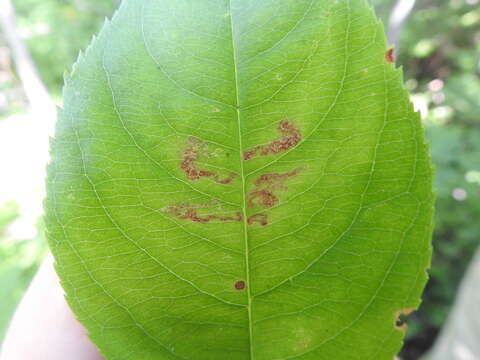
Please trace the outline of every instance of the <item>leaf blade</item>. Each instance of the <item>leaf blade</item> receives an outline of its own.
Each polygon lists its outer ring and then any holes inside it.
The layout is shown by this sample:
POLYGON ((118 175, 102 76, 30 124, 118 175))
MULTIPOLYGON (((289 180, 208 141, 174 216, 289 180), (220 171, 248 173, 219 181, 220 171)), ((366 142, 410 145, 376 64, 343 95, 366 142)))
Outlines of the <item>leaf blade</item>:
POLYGON ((350 358, 360 352, 362 358, 391 358, 400 345, 401 334, 392 326, 396 310, 417 306, 429 258, 428 237, 431 230, 431 173, 418 116, 414 114, 401 83, 401 73, 384 62, 385 41, 381 27, 364 1, 340 1, 327 4, 313 1, 264 1, 230 2, 217 0, 192 3, 187 1, 127 2, 80 62, 65 90, 66 106, 58 126, 47 203, 50 239, 69 301, 107 358, 223 359, 350 358), (121 343, 128 344, 128 355, 121 343))

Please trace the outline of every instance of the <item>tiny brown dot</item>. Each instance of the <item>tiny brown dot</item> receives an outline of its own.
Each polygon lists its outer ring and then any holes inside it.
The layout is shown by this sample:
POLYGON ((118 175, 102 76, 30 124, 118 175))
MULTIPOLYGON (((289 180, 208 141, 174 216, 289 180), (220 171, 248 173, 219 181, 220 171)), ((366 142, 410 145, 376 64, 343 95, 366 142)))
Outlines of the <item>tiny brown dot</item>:
POLYGON ((235 289, 238 290, 243 290, 245 288, 246 284, 244 281, 237 281, 235 284, 235 289))

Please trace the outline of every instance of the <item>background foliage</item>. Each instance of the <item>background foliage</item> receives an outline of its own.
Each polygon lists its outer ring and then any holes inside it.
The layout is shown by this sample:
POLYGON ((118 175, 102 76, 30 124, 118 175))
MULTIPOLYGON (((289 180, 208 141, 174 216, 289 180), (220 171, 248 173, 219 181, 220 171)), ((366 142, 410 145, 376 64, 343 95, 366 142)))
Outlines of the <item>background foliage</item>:
MULTIPOLYGON (((479 244, 480 220, 480 13, 479 0, 424 0, 417 3, 402 32, 397 63, 403 65, 407 87, 412 93, 416 106, 422 113, 436 168, 437 203, 433 266, 421 310, 410 316, 407 343, 402 355, 404 359, 417 359, 433 342, 448 313, 459 283, 471 257, 479 244)), ((54 97, 59 98, 63 80, 63 73, 74 61, 80 48, 85 48, 93 34, 97 32, 105 16, 109 16, 117 4, 116 0, 14 0, 18 19, 18 30, 25 39, 43 79, 54 97)), ((19 216, 15 201, 0 204, 0 286, 5 296, 0 297, 0 340, 15 306, 46 251, 41 234, 29 240, 14 238, 8 233, 8 226, 19 216)), ((7 49, 0 33, 0 121, 25 110, 26 104, 7 49)), ((371 0, 383 20, 387 23, 395 0, 371 0)))

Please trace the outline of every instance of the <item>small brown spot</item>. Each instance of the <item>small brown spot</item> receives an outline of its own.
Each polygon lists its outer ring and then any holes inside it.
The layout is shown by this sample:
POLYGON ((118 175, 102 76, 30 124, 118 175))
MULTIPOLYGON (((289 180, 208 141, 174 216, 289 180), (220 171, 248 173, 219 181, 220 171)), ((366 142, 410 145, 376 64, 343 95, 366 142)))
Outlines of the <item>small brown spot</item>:
POLYGON ((235 286, 236 291, 237 290, 241 290, 245 289, 246 285, 245 281, 237 281, 234 286, 235 286))
POLYGON ((393 46, 392 48, 389 48, 385 53, 385 61, 389 62, 390 63, 394 63, 395 61, 394 50, 393 46))
POLYGON ((248 161, 257 155, 264 156, 281 152, 287 150, 296 146, 301 140, 301 136, 300 132, 290 121, 286 120, 282 120, 279 124, 277 128, 278 132, 283 135, 280 139, 277 139, 265 145, 259 145, 255 147, 244 152, 244 160, 248 161))
POLYGON ((254 223, 258 223, 263 226, 269 225, 268 224, 268 219, 266 214, 254 214, 247 219, 247 224, 249 225, 253 225, 254 223))

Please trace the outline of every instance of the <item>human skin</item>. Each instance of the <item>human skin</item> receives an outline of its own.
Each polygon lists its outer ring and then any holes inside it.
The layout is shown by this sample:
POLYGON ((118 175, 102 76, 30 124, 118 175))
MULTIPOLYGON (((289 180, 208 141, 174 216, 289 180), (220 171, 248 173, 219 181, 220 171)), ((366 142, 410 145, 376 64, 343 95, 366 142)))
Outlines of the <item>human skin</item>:
POLYGON ((50 255, 45 261, 36 275, 17 309, 13 318, 1 349, 0 360, 103 360, 96 348, 88 338, 85 330, 75 318, 65 300, 63 290, 60 285, 59 280, 54 270, 52 257, 50 255))

